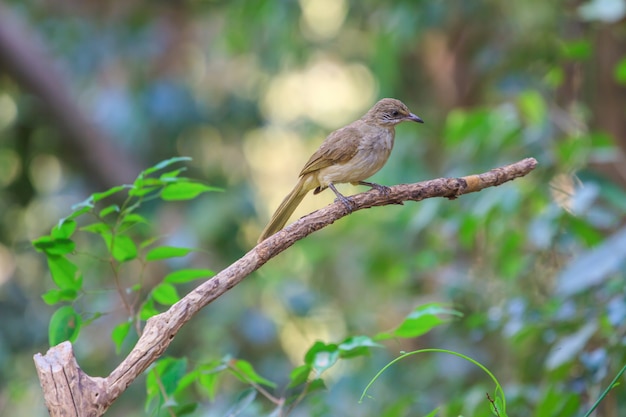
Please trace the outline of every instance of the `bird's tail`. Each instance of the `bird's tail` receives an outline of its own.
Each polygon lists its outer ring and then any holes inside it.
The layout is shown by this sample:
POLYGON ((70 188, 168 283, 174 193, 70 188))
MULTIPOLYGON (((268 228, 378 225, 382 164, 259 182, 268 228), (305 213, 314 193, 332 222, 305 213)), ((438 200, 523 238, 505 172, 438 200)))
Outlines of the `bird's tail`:
POLYGON ((273 215, 271 219, 259 237, 258 242, 259 243, 283 228, 306 194, 314 187, 311 184, 311 178, 307 176, 303 176, 299 180, 293 190, 286 196, 273 215))

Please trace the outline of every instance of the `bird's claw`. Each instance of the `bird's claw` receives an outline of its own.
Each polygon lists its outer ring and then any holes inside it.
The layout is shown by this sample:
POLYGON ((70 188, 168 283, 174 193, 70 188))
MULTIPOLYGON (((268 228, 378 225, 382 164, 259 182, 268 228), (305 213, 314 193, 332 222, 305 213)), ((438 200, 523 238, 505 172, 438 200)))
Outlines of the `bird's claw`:
POLYGON ((362 181, 360 181, 359 184, 371 187, 372 189, 376 189, 379 193, 386 197, 388 197, 389 194, 391 190, 390 187, 387 186, 374 183, 362 181))
POLYGON ((339 196, 338 195, 334 202, 340 201, 346 208, 348 212, 348 213, 352 213, 355 207, 355 203, 350 199, 342 195, 343 196, 339 196))
POLYGON ((372 184, 372 189, 376 189, 379 193, 386 197, 388 197, 389 194, 391 190, 390 187, 383 185, 376 184, 372 184))

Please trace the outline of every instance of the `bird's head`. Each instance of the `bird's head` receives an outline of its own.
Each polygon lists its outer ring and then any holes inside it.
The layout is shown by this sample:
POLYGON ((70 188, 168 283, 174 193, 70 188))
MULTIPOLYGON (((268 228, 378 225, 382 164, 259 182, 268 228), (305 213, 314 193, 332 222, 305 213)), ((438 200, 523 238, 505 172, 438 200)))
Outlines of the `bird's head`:
POLYGON ((420 123, 424 123, 422 119, 416 115, 410 112, 407 106, 399 100, 391 98, 384 98, 377 102, 367 113, 363 118, 364 121, 388 127, 392 127, 404 121, 412 121, 420 123))

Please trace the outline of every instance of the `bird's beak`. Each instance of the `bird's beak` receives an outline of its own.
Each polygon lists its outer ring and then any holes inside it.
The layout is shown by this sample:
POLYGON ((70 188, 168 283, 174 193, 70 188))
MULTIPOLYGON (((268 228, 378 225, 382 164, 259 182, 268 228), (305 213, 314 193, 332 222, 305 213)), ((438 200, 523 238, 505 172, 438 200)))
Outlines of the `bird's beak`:
POLYGON ((420 123, 424 123, 424 121, 418 116, 410 112, 406 119, 409 120, 414 121, 420 123))

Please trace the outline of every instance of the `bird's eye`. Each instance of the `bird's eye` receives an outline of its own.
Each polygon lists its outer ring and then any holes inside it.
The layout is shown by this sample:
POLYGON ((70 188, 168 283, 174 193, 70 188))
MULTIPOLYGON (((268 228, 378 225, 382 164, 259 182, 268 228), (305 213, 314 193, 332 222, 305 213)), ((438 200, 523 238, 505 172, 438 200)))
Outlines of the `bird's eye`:
POLYGON ((393 110, 391 114, 394 118, 399 116, 399 111, 397 110, 393 110))

